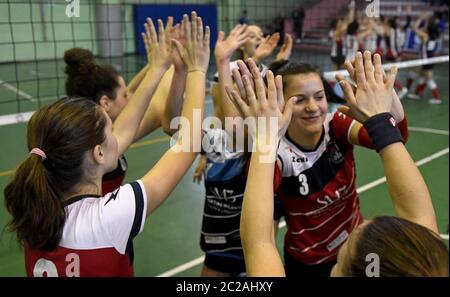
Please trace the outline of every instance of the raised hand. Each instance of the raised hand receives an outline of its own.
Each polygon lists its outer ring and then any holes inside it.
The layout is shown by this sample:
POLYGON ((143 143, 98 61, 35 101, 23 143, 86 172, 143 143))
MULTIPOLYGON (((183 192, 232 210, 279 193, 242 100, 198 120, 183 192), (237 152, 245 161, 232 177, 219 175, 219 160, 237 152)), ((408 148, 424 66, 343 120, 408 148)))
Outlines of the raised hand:
MULTIPOLYGON (((392 106, 390 111, 389 111, 393 116, 397 122, 399 122, 403 120, 405 115, 404 112, 402 104, 394 88, 392 88, 392 106)), ((344 64, 344 66, 349 74, 349 76, 354 82, 355 80, 355 60, 352 61, 346 60, 344 64)), ((346 79, 344 76, 340 74, 336 74, 336 80, 339 82, 346 79)), ((386 74, 383 69, 383 79, 385 83, 389 77, 386 74)), ((350 83, 354 94, 356 91, 356 86, 352 83, 350 83)))
MULTIPOLYGON (((173 38, 174 39, 179 41, 183 47, 186 47, 186 43, 187 44, 183 29, 180 24, 176 24, 174 28, 173 32, 170 36, 170 42, 173 38)), ((187 71, 187 67, 182 58, 180 55, 178 50, 173 50, 172 53, 172 62, 175 68, 175 70, 186 71, 187 71)))
POLYGON ((191 18, 192 22, 190 22, 188 16, 184 14, 181 26, 184 32, 184 36, 186 40, 186 46, 183 46, 180 41, 172 38, 172 42, 174 43, 179 54, 187 66, 188 72, 195 71, 201 71, 206 73, 208 67, 210 52, 210 30, 209 26, 206 26, 204 31, 202 20, 201 18, 197 16, 196 12, 191 12, 191 18))
POLYGON ((380 55, 374 54, 374 62, 372 63, 371 53, 365 50, 364 56, 358 51, 355 60, 355 65, 354 74, 357 86, 355 94, 349 82, 342 80, 339 81, 349 106, 343 106, 339 107, 339 111, 350 116, 363 124, 369 118, 377 114, 391 111, 393 101, 392 90, 397 74, 397 68, 393 67, 385 80, 383 77, 383 72, 380 55))
POLYGON ((284 100, 281 76, 274 77, 273 73, 270 71, 267 72, 267 92, 260 71, 252 59, 249 59, 249 63, 250 69, 246 69, 253 75, 249 77, 248 71, 239 78, 243 81, 244 91, 237 92, 230 86, 226 86, 226 90, 228 95, 236 106, 243 118, 252 118, 255 120, 250 122, 253 126, 248 127, 253 137, 257 139, 261 137, 268 140, 273 135, 270 130, 275 127, 269 127, 270 119, 276 118, 277 122, 277 133, 278 139, 283 136, 289 124, 292 114, 293 107, 296 97, 290 98, 287 104, 284 107, 284 100), (280 102, 283 102, 283 108, 279 109, 280 102), (255 86, 255 92, 252 87, 252 80, 255 86), (262 119, 265 125, 259 125, 262 119), (244 96, 245 100, 241 97, 244 96))
MULTIPOLYGON (((147 18, 147 21, 144 25, 147 32, 141 34, 143 38, 144 43, 147 54, 149 68, 160 68, 167 69, 171 63, 170 58, 172 49, 168 45, 166 41, 166 37, 167 33, 164 29, 163 23, 161 19, 158 19, 158 33, 157 35, 155 27, 151 18, 147 18)), ((168 30, 170 28, 165 28, 168 30)))
POLYGON ((292 38, 290 34, 286 33, 285 35, 284 42, 279 51, 276 57, 276 61, 283 60, 289 60, 290 57, 292 52, 292 48, 293 42, 292 38))
POLYGON ((272 53, 276 47, 280 38, 280 34, 279 33, 275 33, 266 37, 263 42, 259 45, 255 52, 254 56, 252 57, 257 63, 261 62, 261 61, 272 53))
POLYGON ((219 32, 217 41, 215 47, 214 53, 217 61, 222 62, 225 60, 229 60, 233 53, 245 43, 248 39, 248 34, 244 32, 247 26, 248 25, 237 24, 225 39, 225 33, 222 31, 219 32))

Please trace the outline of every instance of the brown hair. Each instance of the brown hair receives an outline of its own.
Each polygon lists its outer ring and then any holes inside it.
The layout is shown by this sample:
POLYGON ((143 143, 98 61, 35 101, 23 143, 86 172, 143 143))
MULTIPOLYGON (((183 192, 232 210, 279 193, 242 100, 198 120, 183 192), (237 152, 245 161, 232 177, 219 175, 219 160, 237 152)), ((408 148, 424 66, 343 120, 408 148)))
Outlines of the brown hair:
POLYGON ((110 65, 107 64, 103 65, 97 64, 93 55, 89 50, 78 48, 73 48, 66 51, 64 55, 64 60, 66 64, 65 72, 68 76, 65 83, 66 93, 69 97, 85 97, 99 103, 100 98, 105 95, 114 100, 116 97, 116 92, 119 87, 118 79, 119 75, 115 69, 110 65))
POLYGON ((22 245, 25 241, 31 248, 43 250, 52 250, 56 248, 61 238, 66 216, 63 204, 64 196, 85 178, 85 169, 83 165, 85 153, 96 145, 102 143, 106 138, 104 131, 107 121, 106 117, 100 106, 90 100, 83 98, 70 99, 64 98, 40 109, 33 115, 28 124, 27 130, 27 137, 28 149, 39 148, 47 154, 45 161, 38 155, 30 154, 19 166, 15 172, 11 181, 4 190, 6 208, 13 217, 8 224, 8 230, 17 233, 17 239, 22 245))
POLYGON ((423 226, 398 217, 388 216, 379 216, 370 221, 363 229, 355 241, 354 248, 350 248, 348 260, 343 266, 343 275, 350 276, 362 277, 366 276, 366 268, 368 264, 366 261, 366 256, 373 253, 379 256, 379 268, 380 276, 387 277, 399 276, 420 277, 427 277, 448 276, 449 255, 447 248, 438 235, 423 226))

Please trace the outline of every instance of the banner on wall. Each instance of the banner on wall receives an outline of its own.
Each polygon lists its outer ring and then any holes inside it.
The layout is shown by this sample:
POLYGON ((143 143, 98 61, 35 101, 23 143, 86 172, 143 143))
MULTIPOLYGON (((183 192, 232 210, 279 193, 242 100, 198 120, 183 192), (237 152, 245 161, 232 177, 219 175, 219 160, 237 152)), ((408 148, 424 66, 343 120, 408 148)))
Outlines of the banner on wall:
POLYGON ((174 24, 180 23, 184 14, 190 15, 191 11, 196 11, 200 17, 201 15, 204 26, 208 25, 211 31, 210 44, 211 48, 214 47, 217 37, 217 6, 213 4, 202 5, 194 4, 185 4, 181 5, 173 4, 168 5, 148 4, 143 4, 139 5, 134 5, 133 9, 134 17, 134 23, 136 47, 137 54, 146 55, 145 49, 141 35, 142 32, 145 32, 144 25, 147 17, 151 17, 155 24, 158 18, 162 20, 165 26, 167 20, 167 16, 174 16, 174 24))

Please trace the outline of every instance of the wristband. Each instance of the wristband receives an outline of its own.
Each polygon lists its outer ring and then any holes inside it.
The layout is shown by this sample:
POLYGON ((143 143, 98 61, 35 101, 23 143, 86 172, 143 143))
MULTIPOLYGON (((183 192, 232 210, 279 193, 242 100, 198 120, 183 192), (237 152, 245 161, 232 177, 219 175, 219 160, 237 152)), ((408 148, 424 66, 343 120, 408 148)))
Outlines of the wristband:
POLYGON ((371 117, 364 122, 363 126, 367 131, 377 152, 379 152, 385 147, 391 144, 398 142, 403 142, 402 136, 397 126, 397 123, 391 114, 386 112, 371 117))

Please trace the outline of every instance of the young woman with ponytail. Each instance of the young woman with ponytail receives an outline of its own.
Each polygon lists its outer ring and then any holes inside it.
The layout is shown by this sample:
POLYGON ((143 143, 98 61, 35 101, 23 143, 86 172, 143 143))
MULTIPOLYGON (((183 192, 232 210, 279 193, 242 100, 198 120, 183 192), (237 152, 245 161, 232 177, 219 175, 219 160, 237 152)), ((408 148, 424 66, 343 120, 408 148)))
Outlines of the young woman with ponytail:
MULTIPOLYGON (((182 146, 188 140, 190 150, 178 152, 170 148, 152 169, 139 180, 122 186, 113 192, 103 195, 101 189, 103 175, 113 169, 117 163, 120 145, 113 131, 113 123, 103 108, 91 100, 84 98, 64 98, 37 111, 32 117, 28 125, 27 140, 30 154, 18 167, 4 192, 6 208, 12 217, 8 225, 10 231, 15 232, 19 241, 24 247, 26 271, 28 276, 133 276, 133 238, 142 231, 146 217, 164 202, 194 161, 196 155, 192 144, 201 142, 201 130, 190 130, 189 137, 178 138, 177 144, 182 146)), ((186 96, 182 114, 190 124, 194 121, 194 110, 200 111, 203 117, 205 89, 205 80, 209 59, 209 27, 204 32, 201 18, 192 12, 192 25, 186 14, 183 19, 183 28, 186 34, 186 48, 177 41, 172 40, 187 67, 186 96)), ((150 41, 152 54, 157 58, 163 44, 163 31, 157 36, 153 25, 150 21, 150 41)))

